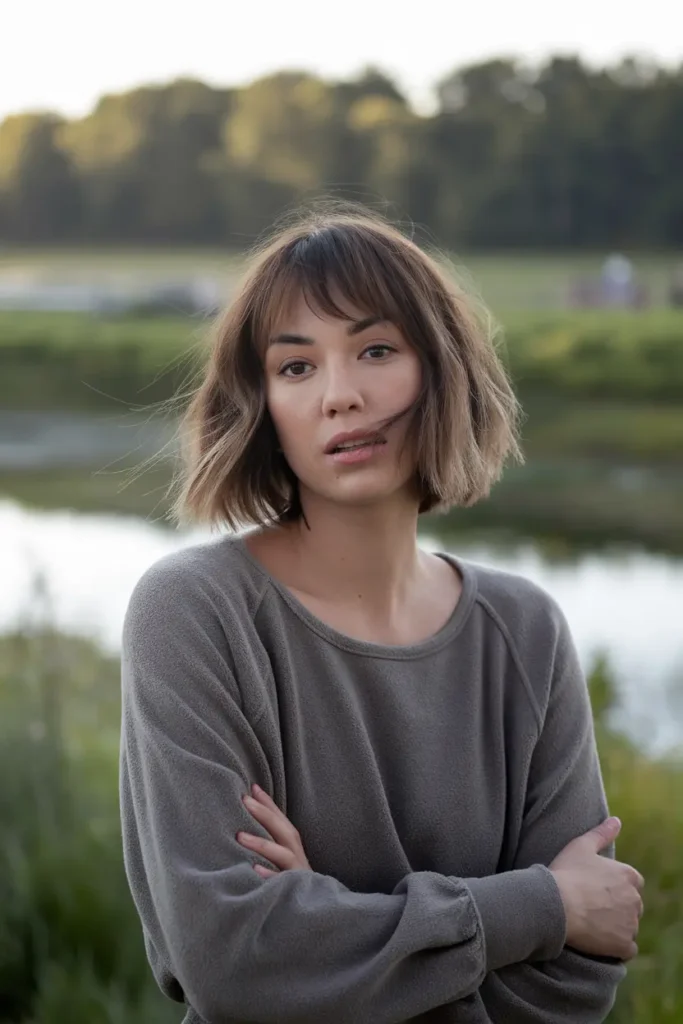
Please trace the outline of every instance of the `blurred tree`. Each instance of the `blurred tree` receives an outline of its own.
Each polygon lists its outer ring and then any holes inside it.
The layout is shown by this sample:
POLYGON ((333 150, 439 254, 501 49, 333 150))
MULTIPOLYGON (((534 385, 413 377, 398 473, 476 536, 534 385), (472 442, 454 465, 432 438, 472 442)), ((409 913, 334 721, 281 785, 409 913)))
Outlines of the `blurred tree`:
POLYGON ((514 61, 501 59, 460 69, 442 80, 437 87, 439 108, 429 127, 429 154, 437 168, 438 191, 437 218, 456 245, 505 244, 508 234, 499 216, 507 213, 511 187, 515 185, 514 164, 524 143, 529 121, 535 108, 531 102, 533 94, 528 72, 514 61))
POLYGON ((218 92, 201 83, 188 80, 179 80, 164 89, 152 92, 147 119, 148 129, 135 155, 133 173, 141 188, 144 214, 141 223, 145 237, 162 241, 218 241, 225 236, 226 225, 213 189, 209 171, 212 166, 212 158, 221 150, 223 129, 232 104, 232 93, 218 92))
POLYGON ((373 66, 368 66, 354 79, 336 85, 337 90, 347 98, 348 107, 360 99, 368 97, 379 97, 396 101, 399 105, 407 106, 407 101, 405 96, 392 79, 379 69, 373 66))
POLYGON ((355 101, 348 111, 347 123, 354 138, 355 150, 362 168, 362 179, 367 186, 379 195, 390 197, 405 208, 408 198, 406 192, 410 168, 416 155, 412 146, 415 125, 418 120, 403 101, 386 95, 366 94, 355 101))
POLYGON ((34 241, 61 242, 77 237, 81 228, 82 200, 80 182, 68 155, 61 150, 56 141, 56 133, 61 121, 55 115, 27 114, 8 117, 0 126, 0 189, 3 195, 3 235, 9 240, 24 242, 34 241))
POLYGON ((202 162, 220 147, 222 128, 232 103, 233 90, 217 90, 194 80, 180 79, 166 86, 141 88, 122 94, 103 97, 91 114, 62 128, 61 142, 88 183, 88 220, 85 233, 94 239, 101 236, 142 241, 214 241, 223 234, 220 207, 211 190, 211 181, 202 162))
POLYGON ((49 113, 8 117, 0 126, 0 231, 4 239, 38 243, 59 240, 245 244, 261 232, 288 206, 320 190, 376 204, 385 200, 400 219, 449 247, 624 248, 683 245, 683 68, 668 71, 631 57, 605 70, 588 69, 577 57, 563 55, 534 68, 506 56, 455 70, 436 84, 437 110, 432 116, 418 116, 390 76, 371 66, 349 81, 331 82, 295 69, 266 76, 241 89, 215 89, 191 78, 103 97, 89 116, 69 122, 49 113))
POLYGON ((648 244, 680 247, 683 243, 683 63, 675 73, 668 73, 661 71, 639 90, 639 116, 634 127, 638 130, 639 151, 642 157, 649 186, 639 226, 642 234, 647 236, 648 244))
POLYGON ((316 187, 334 169, 328 167, 327 141, 333 135, 335 127, 333 90, 322 80, 310 74, 291 71, 261 78, 239 92, 233 113, 226 124, 224 140, 228 163, 296 191, 302 191, 316 187))

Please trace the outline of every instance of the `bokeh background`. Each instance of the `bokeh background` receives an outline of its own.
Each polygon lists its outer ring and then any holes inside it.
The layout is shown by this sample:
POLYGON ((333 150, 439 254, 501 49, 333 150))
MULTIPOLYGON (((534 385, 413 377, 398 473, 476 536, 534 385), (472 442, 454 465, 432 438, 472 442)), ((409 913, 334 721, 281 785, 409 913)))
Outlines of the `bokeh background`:
POLYGON ((482 1, 462 19, 427 0, 400 15, 392 5, 349 3, 325 13, 306 1, 228 12, 205 0, 176 16, 158 4, 122 3, 95 28, 89 8, 67 0, 54 9, 5 11, 0 106, 0 1021, 27 1024, 164 1024, 182 1020, 182 1008, 163 1000, 152 980, 122 868, 116 787, 120 704, 118 651, 125 604, 138 577, 160 555, 205 536, 201 530, 176 530, 168 521, 176 413, 166 400, 187 388, 201 362, 212 319, 236 287, 248 245, 297 204, 323 194, 366 204, 404 227, 490 308, 501 327, 501 349, 526 412, 523 467, 510 467, 485 503, 422 522, 422 543, 530 576, 556 596, 567 613, 588 675, 611 810, 624 820, 617 855, 640 868, 647 882, 638 956, 609 1019, 616 1024, 679 1024, 683 1017, 683 47, 666 5, 655 0, 638 12, 576 0, 570 23, 526 0, 508 11, 482 1))

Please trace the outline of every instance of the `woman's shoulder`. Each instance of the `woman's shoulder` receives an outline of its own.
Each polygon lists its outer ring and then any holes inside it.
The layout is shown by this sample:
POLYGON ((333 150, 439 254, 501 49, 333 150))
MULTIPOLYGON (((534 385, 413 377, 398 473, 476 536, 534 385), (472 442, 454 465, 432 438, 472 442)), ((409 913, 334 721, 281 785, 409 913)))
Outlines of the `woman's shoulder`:
POLYGON ((559 634, 567 630, 567 621, 564 613, 556 598, 541 584, 522 574, 494 566, 467 561, 464 565, 476 580, 476 600, 493 627, 506 633, 517 647, 534 646, 541 637, 552 645, 559 634))
POLYGON ((157 559, 145 570, 134 587, 125 612, 121 634, 121 659, 122 683, 130 706, 164 717, 167 727, 183 729, 188 706, 210 721, 217 710, 239 707, 250 720, 256 720, 268 695, 268 673, 262 650, 256 642, 253 626, 265 585, 240 553, 238 538, 223 537, 184 546, 157 559))
POLYGON ((255 615, 268 582, 244 554, 242 538, 237 535, 224 535, 185 545, 156 559, 139 577, 130 596, 126 613, 127 618, 140 611, 161 608, 187 612, 200 607, 220 609, 223 614, 227 608, 238 617, 255 615))

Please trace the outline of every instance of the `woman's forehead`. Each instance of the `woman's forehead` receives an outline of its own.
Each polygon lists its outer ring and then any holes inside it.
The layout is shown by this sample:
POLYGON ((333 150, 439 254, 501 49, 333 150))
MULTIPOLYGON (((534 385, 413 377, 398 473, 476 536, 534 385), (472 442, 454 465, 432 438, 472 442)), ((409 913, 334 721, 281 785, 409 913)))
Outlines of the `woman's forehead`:
POLYGON ((295 324, 305 322, 326 321, 358 322, 370 316, 375 316, 381 313, 379 307, 371 309, 350 297, 344 295, 338 286, 331 285, 319 294, 312 294, 308 288, 298 287, 292 290, 278 303, 272 308, 267 327, 268 334, 272 335, 291 329, 295 324))

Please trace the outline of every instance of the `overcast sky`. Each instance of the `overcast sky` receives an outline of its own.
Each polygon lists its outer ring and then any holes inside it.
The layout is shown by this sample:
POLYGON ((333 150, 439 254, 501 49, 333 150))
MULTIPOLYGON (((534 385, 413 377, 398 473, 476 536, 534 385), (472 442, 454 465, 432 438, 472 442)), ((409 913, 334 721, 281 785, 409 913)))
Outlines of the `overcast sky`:
POLYGON ((428 110, 434 81, 455 67, 492 56, 515 55, 535 62, 551 53, 578 53, 590 65, 611 63, 627 54, 639 54, 669 65, 683 63, 683 37, 672 0, 650 0, 645 4, 628 5, 614 0, 577 0, 560 5, 542 0, 471 0, 458 4, 444 0, 422 0, 408 4, 395 0, 237 0, 197 0, 176 4, 154 0, 121 0, 104 6, 81 0, 4 0, 1 20, 3 42, 0 66, 0 115, 32 109, 55 109, 71 117, 86 114, 101 95, 187 75, 218 85, 243 84, 263 74, 290 67, 309 69, 331 78, 348 78, 369 63, 383 68, 402 85, 419 110, 428 110))

